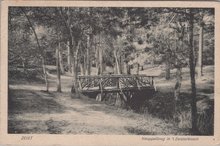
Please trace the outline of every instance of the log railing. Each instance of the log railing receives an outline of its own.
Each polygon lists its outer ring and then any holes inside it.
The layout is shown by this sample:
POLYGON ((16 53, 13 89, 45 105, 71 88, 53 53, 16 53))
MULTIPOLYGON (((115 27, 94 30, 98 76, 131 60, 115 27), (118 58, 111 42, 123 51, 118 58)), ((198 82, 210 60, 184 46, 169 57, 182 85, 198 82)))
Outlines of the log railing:
POLYGON ((93 75, 87 76, 83 76, 79 75, 77 79, 79 81, 77 81, 79 89, 79 91, 99 90, 101 92, 105 91, 121 90, 137 89, 146 88, 153 88, 156 90, 154 82, 154 77, 156 76, 137 75, 99 75, 95 76, 93 75))

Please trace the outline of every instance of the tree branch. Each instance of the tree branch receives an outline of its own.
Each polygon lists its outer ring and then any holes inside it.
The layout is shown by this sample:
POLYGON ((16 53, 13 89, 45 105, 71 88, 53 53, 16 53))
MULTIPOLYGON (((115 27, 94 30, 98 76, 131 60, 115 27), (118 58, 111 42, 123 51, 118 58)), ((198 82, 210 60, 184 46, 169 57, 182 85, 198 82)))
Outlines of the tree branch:
POLYGON ((25 16, 34 34, 38 47, 42 56, 43 58, 44 56, 44 54, 39 42, 39 40, 34 27, 30 20, 28 16, 23 8, 20 8, 22 12, 25 16))

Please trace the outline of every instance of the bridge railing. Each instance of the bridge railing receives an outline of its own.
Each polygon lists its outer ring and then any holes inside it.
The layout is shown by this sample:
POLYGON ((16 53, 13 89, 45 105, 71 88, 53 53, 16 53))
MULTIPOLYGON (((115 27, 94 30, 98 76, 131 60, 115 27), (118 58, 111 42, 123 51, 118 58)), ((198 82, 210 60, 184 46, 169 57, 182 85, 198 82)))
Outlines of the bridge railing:
POLYGON ((155 89, 154 81, 154 77, 156 77, 157 76, 138 75, 87 75, 89 76, 83 75, 79 75, 77 79, 78 80, 77 84, 78 83, 79 90, 95 90, 120 89, 139 88, 139 89, 143 87, 152 87, 155 89))

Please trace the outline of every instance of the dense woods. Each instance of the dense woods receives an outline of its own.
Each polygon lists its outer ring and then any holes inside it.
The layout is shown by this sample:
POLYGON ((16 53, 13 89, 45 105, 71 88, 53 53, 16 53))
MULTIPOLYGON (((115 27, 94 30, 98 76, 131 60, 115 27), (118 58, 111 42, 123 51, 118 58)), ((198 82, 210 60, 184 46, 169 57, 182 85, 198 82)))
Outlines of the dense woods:
MULTIPOLYGON (((35 78, 40 75, 44 82, 46 91, 50 91, 50 87, 48 79, 49 70, 46 66, 56 66, 57 86, 57 92, 62 92, 62 80, 61 75, 67 75, 72 77, 73 86, 71 91, 77 93, 77 75, 84 75, 126 74, 139 74, 148 67, 158 67, 165 70, 163 77, 167 80, 172 79, 171 70, 175 70, 175 84, 173 91, 175 102, 179 102, 182 80, 183 68, 189 68, 189 74, 191 85, 190 97, 191 101, 192 133, 197 134, 197 113, 196 100, 197 92, 196 83, 197 79, 201 79, 203 75, 203 66, 208 65, 214 65, 214 9, 208 8, 118 8, 96 7, 9 7, 8 31, 9 35, 8 42, 9 46, 8 50, 9 78, 35 78)), ((158 71, 152 74, 158 74, 158 71)))

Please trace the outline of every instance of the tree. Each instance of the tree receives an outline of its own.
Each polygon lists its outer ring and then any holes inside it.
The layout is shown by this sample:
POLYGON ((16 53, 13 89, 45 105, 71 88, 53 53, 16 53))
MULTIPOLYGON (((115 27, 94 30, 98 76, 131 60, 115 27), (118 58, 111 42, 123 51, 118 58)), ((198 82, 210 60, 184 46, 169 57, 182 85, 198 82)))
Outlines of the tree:
MULTIPOLYGON (((196 15, 197 17, 198 12, 201 11, 204 13, 208 12, 209 13, 213 14, 213 9, 202 9, 204 10, 196 9, 188 9, 189 25, 189 45, 190 51, 189 62, 190 68, 191 86, 191 97, 192 99, 191 104, 191 108, 192 126, 192 131, 194 134, 198 134, 197 121, 197 114, 196 97, 196 88, 195 71, 196 64, 195 60, 193 43, 194 27, 194 22, 199 18, 195 18, 196 15)), ((201 72, 202 64, 202 54, 203 38, 201 35, 200 40, 201 41, 200 44, 199 59, 201 66, 199 66, 201 72)), ((203 33, 204 32, 200 32, 202 36, 203 33)))
POLYGON ((198 50, 197 65, 196 64, 197 70, 197 74, 198 78, 201 78, 203 75, 203 65, 204 47, 207 47, 205 46, 204 45, 204 34, 207 33, 211 33, 207 31, 207 28, 211 26, 211 29, 213 29, 212 26, 214 24, 213 17, 212 17, 214 12, 213 11, 212 9, 198 9, 195 14, 196 22, 198 28, 199 42, 198 50), (204 28, 205 30, 207 32, 204 32, 204 28))
POLYGON ((61 92, 61 70, 60 65, 61 67, 60 60, 60 42, 59 33, 58 36, 58 46, 56 50, 56 60, 57 74, 57 92, 61 92))
POLYGON ((197 134, 198 131, 197 126, 197 114, 196 97, 196 89, 195 72, 195 60, 193 44, 193 35, 194 21, 194 14, 193 9, 188 9, 189 23, 189 47, 190 51, 189 58, 190 71, 191 83, 191 110, 192 126, 192 132, 195 134, 197 134))
MULTIPOLYGON (((65 29, 67 33, 68 31, 69 52, 68 57, 69 55, 69 60, 71 60, 71 66, 73 78, 73 85, 72 92, 78 92, 77 89, 77 78, 78 72, 77 68, 78 54, 80 43, 81 43, 80 38, 80 33, 82 32, 79 32, 78 24, 73 25, 72 21, 77 21, 72 19, 77 19, 76 16, 71 17, 70 15, 74 14, 74 10, 73 10, 69 8, 57 8, 56 10, 60 17, 64 23, 65 29), (72 32, 75 31, 74 33, 72 32)), ((76 8, 75 10, 77 10, 76 8)))
POLYGON ((202 74, 203 76, 202 69, 202 64, 203 66, 202 61, 203 60, 202 57, 203 52, 202 54, 203 50, 203 32, 204 24, 202 21, 200 25, 199 36, 199 46, 198 57, 197 70, 198 78, 201 78, 202 74))
POLYGON ((23 8, 20 8, 21 11, 25 16, 29 24, 29 25, 33 32, 36 40, 37 45, 41 55, 42 59, 42 65, 44 76, 46 86, 46 90, 48 93, 49 89, 48 79, 47 75, 45 63, 45 59, 46 57, 43 49, 41 48, 39 40, 33 24, 32 23, 29 18, 29 16, 28 16, 23 8))
MULTIPOLYGON (((176 76, 175 94, 176 99, 178 99, 180 91, 182 77, 181 76, 181 68, 185 66, 187 64, 182 60, 186 60, 186 58, 189 58, 190 75, 191 85, 191 104, 192 132, 196 135, 198 131, 197 126, 197 116, 196 95, 196 90, 195 69, 196 65, 195 56, 196 55, 193 42, 194 42, 195 29, 194 25, 198 22, 198 18, 201 18, 196 16, 199 14, 197 13, 201 10, 197 9, 176 9, 173 8, 169 9, 164 9, 164 13, 167 13, 168 15, 167 19, 170 25, 170 27, 175 31, 171 31, 171 34, 177 39, 173 41, 169 38, 173 38, 172 37, 168 37, 168 39, 161 38, 158 40, 163 40, 163 42, 168 42, 167 48, 173 48, 171 47, 173 46, 168 44, 176 44, 176 45, 172 47, 176 48, 173 50, 171 50, 173 55, 170 55, 174 57, 174 59, 170 59, 175 61, 170 63, 177 69, 176 76), (174 20, 177 22, 174 26, 172 22, 174 20), (186 47, 189 49, 184 49, 186 47)), ((201 61, 201 52, 200 54, 198 61, 199 60, 201 61)), ((206 10, 203 9, 202 12, 204 13, 206 10)), ((200 44, 202 44, 201 40, 200 44)), ((201 45, 199 47, 202 48, 201 45)), ((169 33, 165 33, 168 34, 169 36, 169 33)), ((160 41, 159 44, 160 46, 160 41)))
MULTIPOLYGON (((196 96, 196 89, 195 70, 195 52, 193 43, 194 41, 194 25, 195 19, 194 17, 196 9, 192 9, 191 8, 187 9, 167 9, 168 12, 172 12, 177 14, 181 14, 182 17, 179 19, 183 22, 187 24, 188 29, 187 33, 188 33, 188 43, 189 53, 188 51, 189 59, 190 76, 191 84, 191 115, 192 121, 191 119, 192 128, 192 132, 193 134, 197 134, 198 133, 197 124, 197 115, 196 96)), ((179 31, 180 33, 179 37, 181 45, 182 47, 184 40, 183 41, 184 36, 184 32, 185 26, 181 25, 179 26, 182 26, 179 31)), ((180 70, 176 73, 180 74, 178 72, 182 70, 180 70)))

